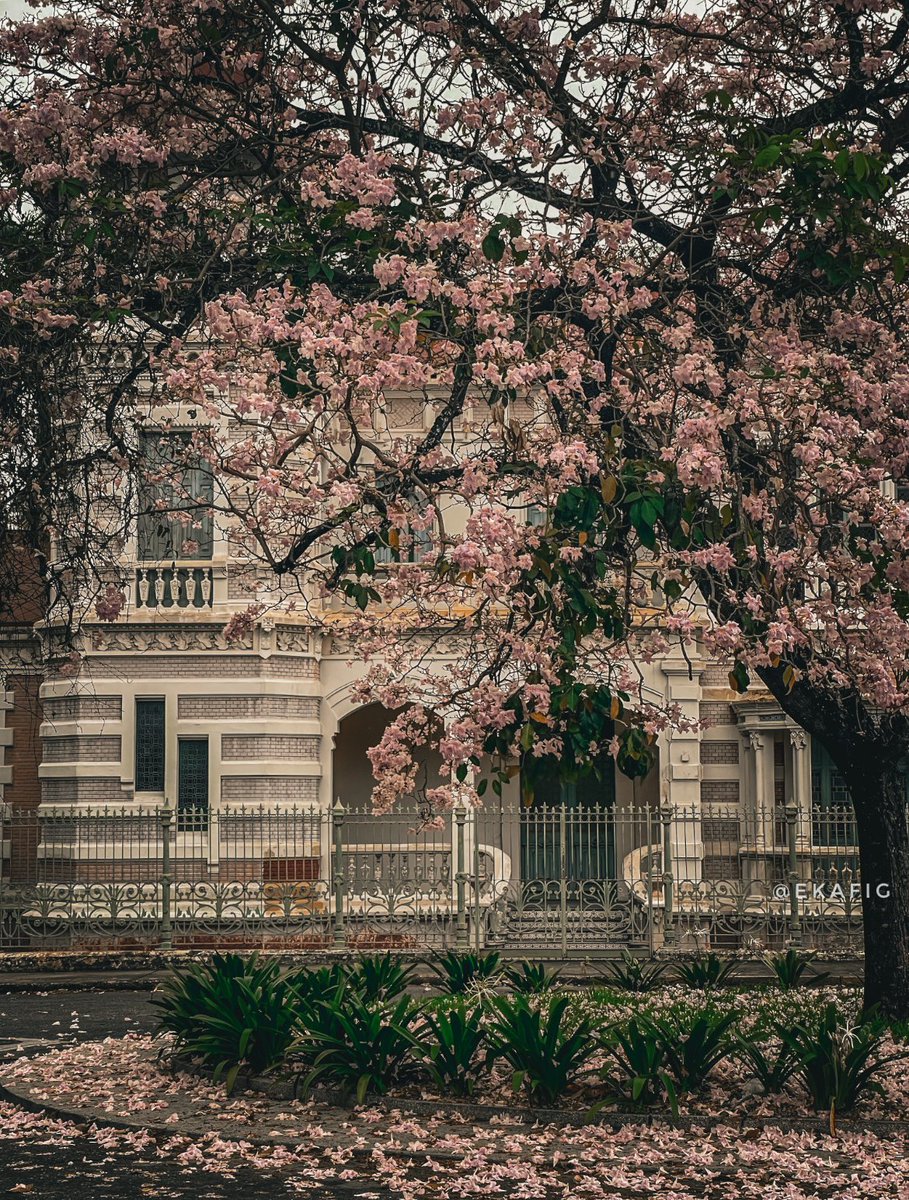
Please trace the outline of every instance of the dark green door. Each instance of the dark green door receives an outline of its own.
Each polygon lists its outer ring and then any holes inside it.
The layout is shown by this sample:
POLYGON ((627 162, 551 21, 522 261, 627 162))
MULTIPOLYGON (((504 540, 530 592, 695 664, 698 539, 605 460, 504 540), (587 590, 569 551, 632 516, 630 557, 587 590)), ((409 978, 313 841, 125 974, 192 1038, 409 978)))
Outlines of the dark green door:
POLYGON ((180 738, 178 756, 178 822, 182 825, 203 825, 207 823, 209 804, 209 750, 207 738, 180 738))
POLYGON ((575 881, 615 879, 616 864, 614 814, 615 792, 615 761, 609 756, 601 766, 599 778, 592 773, 576 782, 567 782, 561 779, 558 764, 543 759, 532 765, 532 797, 521 813, 521 868, 523 881, 547 881, 565 879, 575 881))

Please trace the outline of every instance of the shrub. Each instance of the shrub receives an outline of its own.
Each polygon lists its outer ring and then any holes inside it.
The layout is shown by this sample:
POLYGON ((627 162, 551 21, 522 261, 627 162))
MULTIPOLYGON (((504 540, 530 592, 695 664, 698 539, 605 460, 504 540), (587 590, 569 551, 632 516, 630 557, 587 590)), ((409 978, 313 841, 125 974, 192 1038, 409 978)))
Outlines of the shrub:
POLYGON ((501 969, 500 955, 496 951, 482 955, 468 953, 449 952, 435 957, 430 963, 440 988, 449 994, 460 994, 465 992, 477 983, 492 981, 499 973, 501 969))
POLYGON ((618 1102, 635 1110, 647 1108, 668 1100, 674 1113, 678 1112, 676 1090, 669 1068, 665 1039, 648 1018, 632 1018, 628 1022, 612 1026, 603 1033, 600 1044, 611 1060, 599 1073, 607 1087, 607 1099, 594 1107, 594 1112, 609 1102, 618 1102))
POLYGON ((881 1058, 879 1052, 886 1027, 882 1021, 873 1019, 861 1025, 851 1025, 840 1020, 835 1004, 828 1004, 822 1012, 817 1025, 776 1026, 776 1033, 792 1051, 796 1060, 795 1073, 803 1083, 816 1110, 830 1110, 831 1132, 835 1127, 836 1113, 851 1110, 867 1091, 881 1090, 874 1077, 886 1063, 906 1057, 905 1051, 881 1058))
POLYGON ((176 1049, 213 1067, 215 1081, 224 1076, 228 1091, 232 1090, 243 1066, 253 1073, 261 1073, 286 1058, 297 1045, 297 996, 289 979, 280 977, 277 961, 260 962, 257 956, 215 955, 207 962, 176 971, 152 1002, 159 1011, 159 1032, 173 1033, 176 1049))
POLYGON ((724 960, 712 951, 689 961, 676 964, 676 974, 678 979, 689 986, 701 990, 709 990, 732 981, 738 964, 733 960, 724 960))
POLYGON ((473 1093, 478 1077, 486 1068, 486 1062, 479 1052, 485 1040, 485 1032, 481 1025, 483 1009, 477 1008, 467 1014, 458 1007, 433 1014, 424 1012, 424 1023, 435 1039, 427 1048, 426 1068, 435 1085, 443 1090, 449 1090, 467 1097, 473 1093))
POLYGON ((426 1051, 413 1027, 420 1013, 420 1006, 404 995, 390 1008, 368 1004, 358 992, 348 990, 346 994, 339 993, 331 1002, 321 1001, 302 1015, 308 1044, 307 1053, 313 1063, 302 1084, 304 1095, 323 1077, 354 1092, 360 1104, 369 1092, 385 1093, 391 1085, 413 1077, 426 1051))
POLYGON ((513 999, 498 997, 491 1002, 494 1016, 490 1023, 488 1033, 490 1045, 487 1058, 490 1063, 503 1058, 512 1068, 512 1085, 515 1091, 525 1088, 531 1102, 552 1103, 563 1095, 594 1047, 588 1023, 583 1020, 570 1034, 562 1023, 568 1004, 568 997, 561 997, 544 1013, 532 1007, 526 997, 518 995, 513 999))
MULTIPOLYGON (((809 958, 790 947, 785 953, 763 955, 763 961, 773 972, 778 987, 785 991, 791 990, 799 986, 805 973, 809 966, 809 958)), ((825 980, 830 976, 812 970, 811 982, 819 983, 825 980)))
POLYGON ((796 1070, 798 1060, 791 1046, 784 1042, 780 1042, 773 1056, 762 1044, 744 1039, 738 1039, 735 1046, 735 1055, 760 1083, 765 1094, 775 1094, 781 1092, 796 1070))
POLYGON ((732 1052, 735 1043, 729 1034, 737 1019, 734 1013, 722 1014, 702 1009, 694 1012, 678 1013, 666 1020, 650 1016, 638 1016, 612 1026, 603 1035, 601 1045, 614 1062, 601 1072, 613 1097, 630 1103, 634 1108, 644 1108, 668 1099, 673 1111, 677 1111, 677 1094, 699 1090, 718 1063, 732 1052))
POLYGON ((287 977, 303 1005, 311 1004, 323 999, 328 999, 335 994, 340 986, 347 987, 349 976, 347 968, 339 963, 317 968, 301 968, 289 973, 287 977))
POLYGON ((732 1052, 735 1043, 729 1033, 738 1020, 735 1013, 720 1014, 710 1010, 703 1010, 697 1014, 672 1020, 654 1020, 653 1024, 663 1039, 667 1063, 676 1083, 679 1092, 692 1092, 701 1088, 712 1070, 732 1052))
POLYGON ((383 955, 361 957, 349 973, 348 979, 351 986, 357 989, 366 1001, 387 1001, 395 998, 404 992, 411 980, 416 968, 416 964, 404 964, 394 958, 389 952, 383 955))
POLYGON ((660 986, 663 977, 670 964, 666 962, 655 962, 636 957, 625 950, 619 960, 605 963, 601 968, 601 976, 611 985, 623 991, 638 993, 644 993, 654 990, 660 986))
POLYGON ((508 967, 505 971, 505 977, 512 990, 518 993, 538 995, 543 994, 553 989, 558 981, 560 975, 559 971, 548 971, 544 964, 523 962, 518 965, 508 967))

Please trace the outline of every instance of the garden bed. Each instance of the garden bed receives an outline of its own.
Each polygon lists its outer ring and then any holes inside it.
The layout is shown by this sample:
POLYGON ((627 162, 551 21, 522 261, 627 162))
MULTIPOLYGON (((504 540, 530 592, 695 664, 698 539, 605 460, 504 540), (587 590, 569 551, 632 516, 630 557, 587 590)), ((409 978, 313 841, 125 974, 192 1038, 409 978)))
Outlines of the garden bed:
POLYGON ((443 956, 435 965, 438 996, 412 996, 413 967, 387 955, 362 959, 358 964, 280 971, 278 964, 229 956, 174 976, 158 1002, 178 1067, 199 1066, 232 1091, 240 1084, 286 1100, 326 1088, 333 1104, 379 1098, 381 1103, 451 1108, 482 1096, 485 1115, 545 1114, 548 1121, 669 1117, 678 1122, 780 1122, 792 1128, 813 1128, 824 1119, 831 1130, 844 1120, 889 1124, 900 1119, 909 1086, 907 1031, 860 1019, 861 997, 857 990, 829 986, 815 976, 813 988, 803 987, 815 968, 792 953, 771 963, 779 976, 777 986, 744 992, 730 985, 730 964, 710 956, 674 968, 628 960, 612 969, 610 986, 565 989, 542 964, 503 965, 495 956, 443 956))
POLYGON ((76 1122, 112 1154, 121 1148, 168 1159, 190 1173, 206 1171, 229 1177, 242 1163, 286 1178, 289 1193, 323 1195, 324 1184, 340 1182, 407 1200, 469 1200, 474 1196, 561 1200, 566 1196, 595 1200, 643 1200, 671 1195, 676 1200, 726 1200, 734 1193, 757 1200, 897 1200, 903 1196, 909 1172, 909 1137, 893 1128, 884 1136, 842 1128, 835 1139, 814 1130, 746 1127, 714 1121, 709 1128, 689 1120, 674 1128, 664 1121, 613 1128, 607 1115, 605 1125, 526 1123, 526 1113, 488 1115, 488 1106, 473 1107, 480 1119, 457 1106, 417 1110, 389 1099, 347 1111, 315 1101, 276 1101, 263 1095, 226 1095, 222 1085, 170 1069, 160 1056, 160 1045, 146 1036, 133 1036, 77 1045, 7 1065, 0 1073, 13 1094, 56 1115, 23 1114, 0 1101, 0 1138, 32 1136, 72 1145, 76 1122))

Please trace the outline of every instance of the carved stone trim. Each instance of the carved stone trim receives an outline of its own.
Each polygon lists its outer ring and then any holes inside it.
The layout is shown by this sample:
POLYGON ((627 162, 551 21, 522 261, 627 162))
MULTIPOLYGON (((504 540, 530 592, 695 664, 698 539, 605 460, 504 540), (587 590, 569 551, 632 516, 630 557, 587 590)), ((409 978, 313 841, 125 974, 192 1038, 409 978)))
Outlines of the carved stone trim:
POLYGON ((274 630, 274 638, 276 649, 281 652, 312 654, 312 636, 310 630, 303 628, 292 627, 277 625, 274 630))
POLYGON ((220 652, 253 649, 251 632, 237 641, 227 642, 220 627, 206 626, 146 628, 141 629, 122 627, 92 630, 91 637, 92 651, 99 652, 143 653, 150 652, 220 652))

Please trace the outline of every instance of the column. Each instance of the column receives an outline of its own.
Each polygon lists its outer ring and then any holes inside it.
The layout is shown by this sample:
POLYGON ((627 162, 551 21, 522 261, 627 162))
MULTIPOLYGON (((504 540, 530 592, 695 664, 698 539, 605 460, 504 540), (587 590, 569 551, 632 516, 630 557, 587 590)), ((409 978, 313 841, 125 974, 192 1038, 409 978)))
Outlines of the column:
MULTIPOLYGON (((681 917, 684 913, 685 887, 697 886, 701 883, 703 864, 703 844, 701 824, 700 779, 700 731, 696 729, 685 732, 672 731, 671 735, 660 741, 660 752, 667 760, 662 771, 661 803, 669 803, 673 810, 671 841, 673 874, 681 917)), ((690 665, 682 660, 663 664, 663 670, 668 678, 668 700, 679 707, 682 716, 695 722, 699 719, 702 664, 690 665)))
POLYGON ((769 856, 772 852, 774 844, 774 803, 773 790, 774 772, 772 740, 765 740, 762 731, 754 729, 745 730, 746 746, 750 763, 747 769, 749 802, 744 813, 744 842, 750 853, 747 862, 751 862, 748 878, 764 880, 768 878, 769 856))
MULTIPOLYGON (((811 749, 810 738, 802 728, 789 728, 792 764, 792 786, 791 797, 798 810, 796 825, 797 839, 797 846, 800 852, 808 850, 811 844, 812 824, 812 798, 811 749)), ((810 855, 801 852, 798 862, 799 876, 804 879, 810 878, 811 868, 810 855)))

